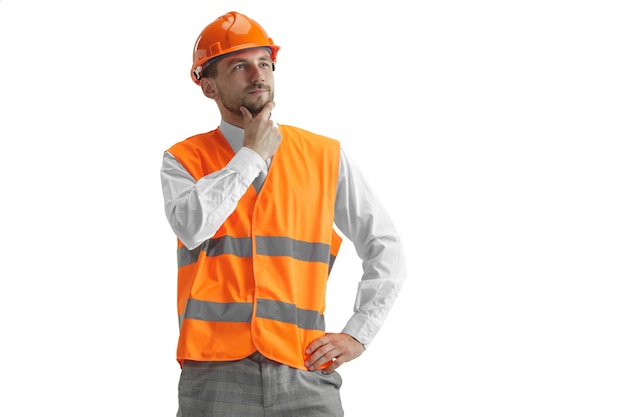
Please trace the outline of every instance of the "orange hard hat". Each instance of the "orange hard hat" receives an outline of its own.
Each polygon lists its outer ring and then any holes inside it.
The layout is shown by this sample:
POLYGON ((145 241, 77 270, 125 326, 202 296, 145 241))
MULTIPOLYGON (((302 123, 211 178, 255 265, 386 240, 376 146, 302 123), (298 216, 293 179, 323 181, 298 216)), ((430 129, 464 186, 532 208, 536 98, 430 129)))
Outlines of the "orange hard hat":
POLYGON ((207 64, 230 53, 256 47, 264 47, 269 48, 272 61, 275 62, 279 47, 275 45, 272 39, 268 37, 265 31, 257 22, 238 12, 229 12, 205 27, 197 39, 194 48, 191 75, 193 81, 198 85, 203 70, 207 64))

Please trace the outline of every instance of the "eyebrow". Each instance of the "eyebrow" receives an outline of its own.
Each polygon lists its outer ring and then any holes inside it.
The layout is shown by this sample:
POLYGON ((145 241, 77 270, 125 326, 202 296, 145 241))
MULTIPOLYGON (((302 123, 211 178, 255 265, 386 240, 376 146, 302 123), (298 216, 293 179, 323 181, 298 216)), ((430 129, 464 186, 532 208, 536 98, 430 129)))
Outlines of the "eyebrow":
MULTIPOLYGON (((251 58, 235 57, 231 59, 226 61, 227 65, 227 67, 232 67, 230 66, 236 65, 240 63, 245 63, 254 60, 253 58, 251 58)), ((265 56, 265 55, 261 57, 257 60, 271 62, 271 58, 269 55, 265 56)))

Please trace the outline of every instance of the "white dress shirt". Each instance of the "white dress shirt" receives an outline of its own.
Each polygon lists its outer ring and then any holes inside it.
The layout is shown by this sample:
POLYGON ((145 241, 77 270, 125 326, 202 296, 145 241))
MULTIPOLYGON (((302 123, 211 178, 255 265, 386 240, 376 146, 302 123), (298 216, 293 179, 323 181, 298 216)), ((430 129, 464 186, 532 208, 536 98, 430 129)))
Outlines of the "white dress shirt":
MULTIPOLYGON (((361 258, 363 271, 358 287, 353 314, 342 331, 352 336, 367 347, 371 342, 383 323, 407 277, 405 254, 399 235, 384 207, 356 166, 351 163, 345 152, 341 147, 334 222, 338 229, 354 244, 357 255, 361 258)), ((161 171, 161 178, 166 216, 175 234, 188 249, 194 249, 212 236, 235 209, 238 202, 261 171, 267 173, 271 161, 265 161, 253 150, 243 147, 244 130, 222 121, 219 128, 236 154, 225 167, 196 181, 169 152, 164 153, 161 171)))

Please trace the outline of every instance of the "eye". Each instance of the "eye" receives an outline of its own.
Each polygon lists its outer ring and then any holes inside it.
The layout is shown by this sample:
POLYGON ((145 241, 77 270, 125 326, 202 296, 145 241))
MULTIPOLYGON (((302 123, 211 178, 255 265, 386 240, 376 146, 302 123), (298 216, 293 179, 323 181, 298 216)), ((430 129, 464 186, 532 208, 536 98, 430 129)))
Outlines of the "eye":
POLYGON ((241 70, 245 68, 245 64, 241 63, 239 64, 237 64, 233 66, 233 70, 241 70))

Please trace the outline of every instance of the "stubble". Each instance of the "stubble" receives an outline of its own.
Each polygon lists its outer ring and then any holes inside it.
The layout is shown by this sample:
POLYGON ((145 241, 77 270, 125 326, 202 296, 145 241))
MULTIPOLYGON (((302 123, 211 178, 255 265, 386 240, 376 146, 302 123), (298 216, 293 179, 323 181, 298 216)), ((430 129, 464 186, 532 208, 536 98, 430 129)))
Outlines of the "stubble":
POLYGON ((274 99, 274 93, 272 89, 266 85, 262 85, 258 86, 253 86, 254 89, 262 88, 266 90, 267 94, 262 97, 248 94, 248 89, 242 93, 242 95, 238 97, 229 97, 220 90, 218 96, 223 106, 230 112, 236 114, 241 114, 240 107, 243 106, 247 108, 253 116, 254 116, 260 112, 266 104, 274 99))

